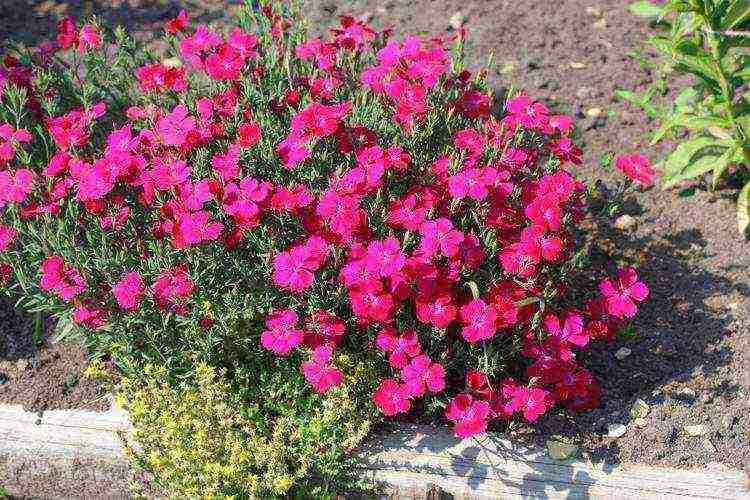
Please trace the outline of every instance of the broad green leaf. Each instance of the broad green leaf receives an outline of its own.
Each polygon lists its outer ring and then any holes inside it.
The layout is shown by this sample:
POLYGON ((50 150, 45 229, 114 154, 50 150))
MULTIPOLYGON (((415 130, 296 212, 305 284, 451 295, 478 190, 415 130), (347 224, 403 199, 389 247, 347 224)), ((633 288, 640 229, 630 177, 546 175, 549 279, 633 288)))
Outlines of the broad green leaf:
POLYGON ((699 137, 694 139, 681 143, 667 158, 664 162, 663 167, 664 176, 669 178, 678 176, 690 162, 693 157, 701 150, 707 147, 719 145, 717 139, 706 137, 699 137))
POLYGON ((661 16, 663 12, 663 7, 653 4, 646 0, 640 0, 629 5, 630 12, 640 17, 651 19, 657 18, 661 16))
POLYGON ((640 96, 634 92, 625 90, 616 90, 615 93, 616 96, 631 103, 640 105, 641 100, 641 96, 640 96))
POLYGON ((715 89, 721 88, 718 83, 721 79, 712 63, 711 59, 707 54, 687 55, 676 55, 676 53, 674 58, 677 64, 677 69, 691 73, 701 78, 706 84, 715 89))
POLYGON ((739 232, 744 236, 748 237, 748 231, 750 228, 750 182, 747 182, 739 195, 737 205, 737 219, 739 232))
POLYGON ((713 171, 712 180, 712 189, 717 189, 719 185, 725 177, 728 172, 731 165, 742 162, 742 156, 739 149, 735 146, 728 149, 722 156, 721 161, 718 161, 713 171))
POLYGON ((714 170, 723 157, 712 155, 706 155, 687 165, 685 169, 672 175, 664 175, 662 178, 662 188, 667 189, 683 181, 699 177, 710 171, 714 170))

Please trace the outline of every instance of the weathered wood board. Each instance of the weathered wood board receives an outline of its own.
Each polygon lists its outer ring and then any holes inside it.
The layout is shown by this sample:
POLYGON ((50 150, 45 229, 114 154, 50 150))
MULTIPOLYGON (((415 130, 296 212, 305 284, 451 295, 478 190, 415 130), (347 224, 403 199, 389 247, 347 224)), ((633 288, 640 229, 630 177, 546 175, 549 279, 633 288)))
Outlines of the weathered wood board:
MULTIPOLYGON (((745 488, 745 476, 740 471, 659 469, 639 466, 608 466, 579 460, 555 461, 545 451, 525 447, 493 433, 459 441, 444 431, 425 426, 399 425, 384 435, 372 439, 361 451, 366 475, 380 483, 393 498, 425 498, 427 491, 443 491, 443 498, 471 499, 524 498, 604 498, 611 499, 658 498, 750 499, 750 494, 745 488)), ((0 405, 0 477, 12 477, 15 484, 38 479, 53 470, 58 475, 61 468, 71 467, 90 478, 101 479, 104 492, 113 479, 122 482, 129 472, 117 432, 130 430, 130 423, 126 413, 116 408, 106 413, 74 411, 49 411, 39 415, 14 407, 0 405)))

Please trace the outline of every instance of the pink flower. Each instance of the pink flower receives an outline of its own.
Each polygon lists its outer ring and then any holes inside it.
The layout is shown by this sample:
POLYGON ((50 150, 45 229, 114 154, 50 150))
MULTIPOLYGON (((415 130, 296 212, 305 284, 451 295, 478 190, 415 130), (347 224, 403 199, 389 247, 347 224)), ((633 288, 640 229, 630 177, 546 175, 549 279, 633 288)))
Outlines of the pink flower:
POLYGON ((331 365, 331 359, 333 350, 331 346, 327 345, 323 345, 314 350, 311 361, 303 363, 301 368, 306 380, 313 386, 316 392, 321 393, 327 392, 328 390, 341 384, 343 377, 343 373, 331 365))
POLYGON ((166 90, 182 92, 188 89, 188 83, 186 77, 186 71, 184 67, 172 68, 160 63, 149 64, 136 70, 136 76, 139 81, 142 92, 159 92, 166 90))
POLYGON ((273 312, 266 321, 267 330, 261 333, 261 345, 267 349, 272 351, 280 356, 286 356, 296 347, 301 343, 304 335, 303 331, 296 328, 298 318, 296 313, 292 310, 288 309, 273 312))
POLYGON ((631 155, 621 156, 616 159, 615 167, 620 170, 630 179, 634 182, 639 184, 643 187, 648 187, 652 185, 655 173, 649 159, 645 155, 637 154, 631 155))
POLYGON ((521 386, 516 388, 508 405, 511 411, 521 411, 525 419, 529 422, 534 421, 552 407, 553 402, 548 391, 540 388, 529 388, 521 386))
POLYGON ((379 332, 376 341, 378 348, 382 351, 389 354, 389 362, 392 367, 398 369, 404 368, 409 363, 409 359, 418 355, 421 351, 421 347, 416 332, 409 330, 399 333, 395 328, 387 327, 379 332))
POLYGON ((420 233, 423 237, 419 247, 421 252, 427 256, 432 256, 439 251, 447 257, 453 257, 457 255, 459 250, 459 246, 464 238, 463 232, 454 229, 452 222, 449 219, 441 218, 434 221, 426 221, 420 227, 420 233))
POLYGON ((78 36, 78 42, 77 51, 80 53, 84 53, 89 50, 98 48, 102 46, 102 38, 97 29, 90 25, 85 25, 81 30, 78 36))
POLYGON ((174 108, 170 114, 158 120, 156 129, 164 144, 170 146, 181 147, 185 145, 189 134, 196 131, 196 121, 193 117, 189 116, 187 108, 183 105, 179 105, 174 108))
POLYGON ((215 155, 212 160, 212 166, 219 174, 221 179, 225 182, 238 178, 240 174, 239 160, 241 151, 240 146, 232 143, 224 155, 215 155))
POLYGON ((40 285, 43 290, 57 294, 60 298, 66 301, 70 301, 85 290, 86 284, 84 279, 76 269, 66 267, 61 256, 50 256, 42 262, 42 276, 40 285))
POLYGON ((474 343, 483 340, 487 340, 493 337, 496 332, 496 325, 497 313, 493 306, 486 304, 482 299, 475 299, 460 308, 460 314, 461 320, 464 325, 461 331, 463 338, 469 342, 474 343))
POLYGON ((103 309, 82 304, 80 304, 73 310, 73 320, 77 323, 92 329, 97 329, 103 327, 106 323, 106 314, 103 309))
POLYGON ((457 315, 457 310, 449 294, 444 294, 425 300, 415 300, 417 318, 422 322, 431 324, 438 328, 442 329, 447 328, 449 324, 455 320, 457 315))
POLYGON ((607 311, 614 316, 620 318, 629 318, 635 316, 637 309, 635 302, 641 302, 645 300, 649 294, 649 290, 646 284, 639 281, 635 270, 632 266, 618 270, 618 276, 616 280, 607 279, 601 282, 599 287, 606 300, 607 311))
POLYGON ((0 207, 7 202, 12 202, 19 203, 24 201, 32 191, 34 178, 34 173, 26 169, 20 169, 14 172, 12 171, 0 171, 0 207))
POLYGON ((433 393, 441 392, 445 387, 445 371, 442 365, 435 363, 426 355, 421 355, 413 358, 410 363, 403 368, 401 374, 403 380, 409 390, 411 397, 419 397, 425 394, 428 390, 433 393))
POLYGON ((566 314, 562 322, 558 317, 553 314, 548 314, 544 320, 545 327, 550 335, 563 342, 566 342, 581 347, 585 346, 589 340, 588 332, 584 328, 583 318, 577 314, 566 314))
POLYGON ((506 106, 510 119, 526 128, 542 128, 547 126, 549 118, 549 111, 543 104, 533 101, 525 93, 507 101, 506 106))
POLYGON ((18 231, 11 227, 0 224, 0 251, 4 252, 7 251, 10 246, 18 235, 18 231))
POLYGON ((138 310, 140 306, 140 299, 144 291, 144 284, 143 280, 138 272, 127 272, 122 278, 112 289, 113 294, 118 304, 124 309, 132 312, 138 310))
POLYGON ((404 385, 400 385, 395 379, 384 379, 378 389, 373 396, 373 400, 375 404, 384 415, 389 416, 393 416, 400 413, 405 413, 409 411, 411 403, 409 396, 409 389, 404 385))
POLYGON ((490 407, 488 403, 484 401, 474 399, 470 394, 458 394, 448 405, 445 412, 445 418, 455 424, 454 433, 458 438, 467 438, 486 431, 487 425, 487 420, 490 413, 490 407))
POLYGON ((329 252, 329 246, 320 236, 311 236, 304 244, 295 246, 286 252, 282 252, 275 257, 273 262, 274 270, 273 280, 276 285, 290 290, 296 293, 304 292, 314 282, 314 272, 321 267, 329 252))
POLYGON ((186 270, 181 267, 174 267, 166 270, 162 272, 154 283, 153 288, 154 298, 158 306, 164 308, 171 305, 179 315, 184 315, 188 312, 185 306, 186 299, 195 291, 195 285, 186 270))
POLYGON ((0 127, 0 168, 4 168, 15 156, 15 152, 14 148, 17 144, 30 142, 32 138, 31 134, 25 129, 15 129, 9 124, 2 124, 0 127))

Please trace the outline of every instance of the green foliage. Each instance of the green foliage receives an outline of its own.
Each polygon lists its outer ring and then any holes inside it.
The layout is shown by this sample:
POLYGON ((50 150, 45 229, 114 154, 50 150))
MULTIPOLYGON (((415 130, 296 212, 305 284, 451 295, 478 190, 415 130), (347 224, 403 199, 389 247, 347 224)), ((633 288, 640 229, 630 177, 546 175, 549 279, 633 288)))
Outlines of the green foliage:
MULTIPOLYGON (((630 10, 637 15, 650 19, 663 33, 650 38, 649 42, 661 56, 661 64, 651 66, 660 76, 643 94, 622 90, 617 93, 619 97, 641 108, 660 123, 652 138, 652 145, 666 138, 679 139, 678 147, 656 166, 663 171, 662 186, 665 190, 689 179, 699 179, 709 174, 711 188, 716 189, 736 171, 740 182, 750 181, 747 176, 750 165, 750 91, 750 56, 746 49, 750 44, 750 0, 672 0, 663 5, 656 5, 644 0, 631 5, 630 10), (671 105, 665 107, 657 106, 652 102, 656 96, 665 93, 668 80, 673 73, 694 76, 694 84, 682 91, 671 105)), ((747 231, 747 184, 738 201, 738 220, 740 233, 747 231)))
MULTIPOLYGON (((342 491, 362 490, 368 486, 355 477, 356 464, 350 453, 368 434, 375 416, 371 405, 364 402, 374 376, 365 362, 350 365, 345 383, 323 395, 310 397, 298 369, 290 363, 283 362, 284 366, 276 366, 270 383, 256 384, 246 379, 244 388, 234 387, 240 379, 230 380, 206 364, 199 363, 190 377, 169 384, 172 376, 164 366, 146 366, 145 377, 124 379, 118 397, 121 404, 128 409, 135 428, 132 438, 123 436, 127 453, 157 492, 186 498, 266 498, 287 495, 309 498, 326 498, 342 491), (252 403, 243 403, 243 397, 252 397, 252 403)), ((269 375, 271 366, 267 366, 262 375, 269 375)))

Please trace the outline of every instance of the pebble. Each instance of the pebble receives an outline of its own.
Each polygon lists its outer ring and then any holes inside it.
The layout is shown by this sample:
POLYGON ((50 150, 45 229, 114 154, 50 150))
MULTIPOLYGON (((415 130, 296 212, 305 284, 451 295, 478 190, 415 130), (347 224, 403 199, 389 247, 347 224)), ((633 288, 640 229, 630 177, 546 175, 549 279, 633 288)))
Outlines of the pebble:
POLYGON ((620 348, 615 354, 615 357, 619 360, 623 360, 629 356, 632 352, 631 349, 630 349, 626 347, 622 347, 624 348, 620 348))
POLYGON ((706 452, 712 453, 716 452, 716 448, 708 437, 704 437, 701 441, 702 446, 706 452))
POLYGON ((685 425, 683 428, 686 434, 693 437, 698 436, 704 435, 707 431, 706 426, 699 424, 695 425, 685 425))
POLYGON ((467 20, 467 17, 458 11, 453 14, 449 20, 450 27, 457 31, 460 30, 467 20))
POLYGON ((607 437, 612 438, 619 438, 623 436, 627 431, 627 427, 622 424, 610 424, 607 428, 607 437))
POLYGON ((593 91, 592 87, 586 86, 580 86, 576 92, 576 96, 580 99, 585 99, 591 96, 593 92, 593 91))
POLYGON ((692 402, 698 397, 696 391, 689 387, 685 387, 676 395, 679 400, 692 402))
POLYGON ((578 452, 578 446, 573 443, 569 442, 566 438, 558 436, 552 436, 546 443, 548 452, 551 457, 556 460, 566 460, 574 457, 578 452))
POLYGON ((505 74, 509 74, 514 72, 516 68, 516 64, 518 64, 514 61, 508 61, 506 62, 505 62, 500 70, 501 73, 505 74))
POLYGON ((633 421, 633 425, 639 428, 644 428, 648 425, 648 421, 644 418, 635 418, 633 421))
POLYGON ((615 228, 622 231, 627 230, 635 226, 636 222, 635 218, 629 215, 625 214, 620 216, 615 220, 614 225, 615 228))
POLYGON ((28 360, 24 359, 19 359, 16 363, 16 369, 19 371, 24 371, 28 366, 28 360))
POLYGON ((582 69, 586 67, 585 63, 579 62, 570 62, 570 67, 573 69, 582 69))
POLYGON ((586 111, 586 115, 592 118, 595 118, 600 116, 603 114, 603 110, 598 107, 594 107, 587 110, 586 111))
POLYGON ((650 406, 642 399, 639 398, 635 401, 631 410, 631 414, 634 418, 638 419, 642 419, 647 416, 650 410, 650 406))

